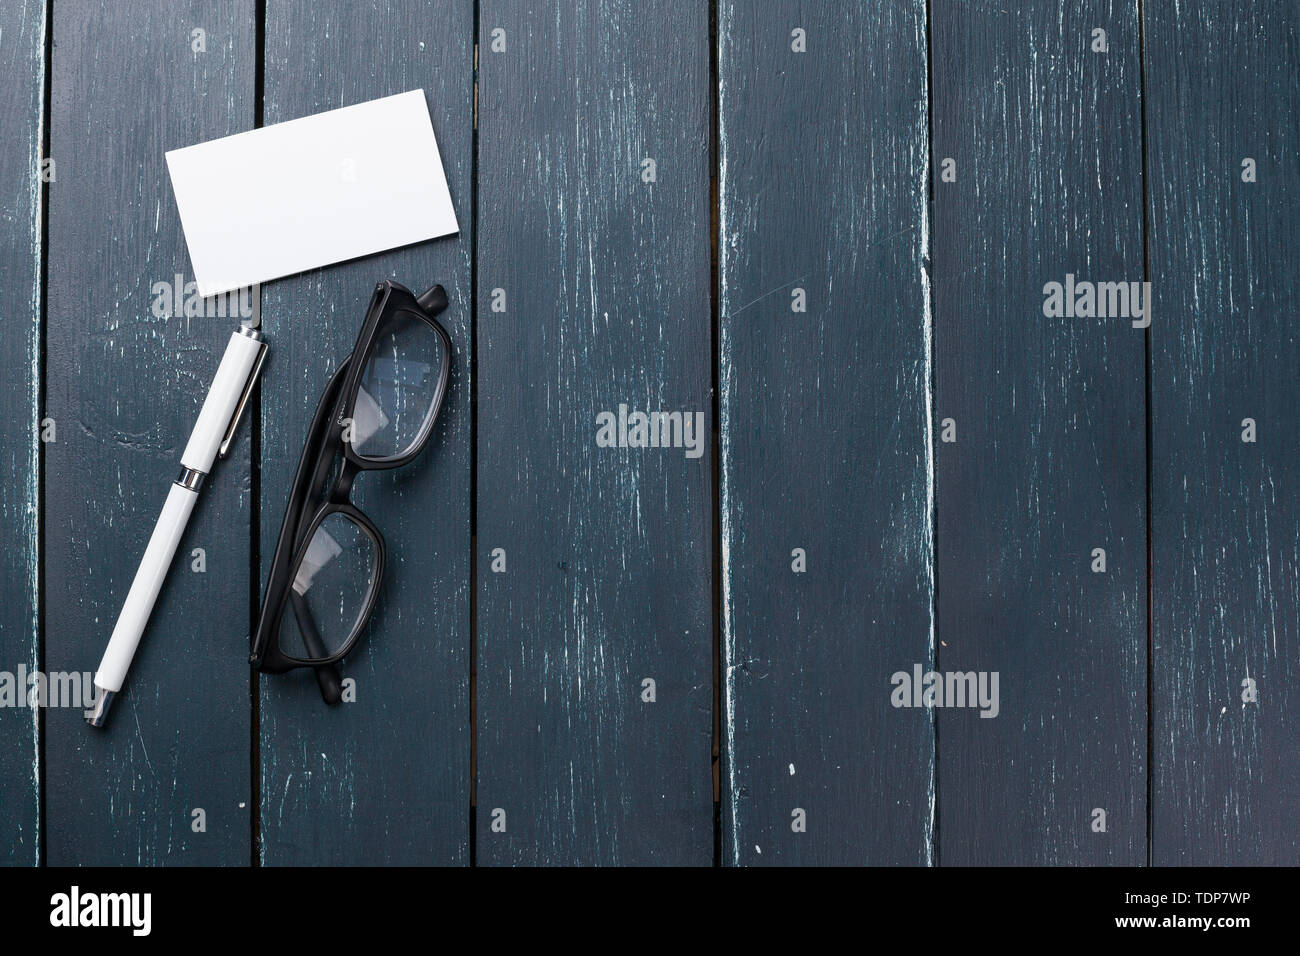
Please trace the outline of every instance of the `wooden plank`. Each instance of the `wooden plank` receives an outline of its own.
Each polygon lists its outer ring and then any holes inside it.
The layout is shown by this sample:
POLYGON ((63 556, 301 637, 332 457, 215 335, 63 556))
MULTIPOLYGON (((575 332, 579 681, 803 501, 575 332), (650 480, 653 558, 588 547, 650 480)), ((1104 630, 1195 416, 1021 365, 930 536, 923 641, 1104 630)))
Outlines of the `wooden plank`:
POLYGON ((370 5, 304 1, 267 6, 264 121, 269 124, 417 88, 424 88, 461 229, 460 235, 280 281, 263 288, 263 321, 272 350, 262 388, 261 513, 262 562, 269 564, 307 426, 329 375, 353 345, 375 282, 391 276, 418 294, 435 281, 445 285, 451 304, 441 320, 453 340, 455 367, 437 433, 417 462, 392 472, 364 474, 358 479, 353 500, 381 529, 390 555, 381 600, 370 628, 342 670, 356 682, 356 700, 331 709, 323 703, 310 671, 260 678, 261 858, 265 864, 463 864, 469 862, 470 783, 471 313, 473 79, 473 2, 462 0, 432 8, 416 0, 390 0, 370 5))
POLYGON ((936 413, 938 671, 999 673, 999 714, 987 720, 976 707, 938 711, 940 864, 1135 864, 1145 861, 1146 613, 1144 335, 1127 317, 1048 317, 1044 310, 1048 282, 1142 282, 1139 32, 1135 6, 1091 0, 1064 10, 981 2, 932 4, 936 413), (1096 28, 1105 31, 1106 52, 1093 52, 1096 28), (1094 573, 1094 549, 1105 550, 1105 571, 1094 573), (1105 811, 1105 832, 1092 829, 1097 809, 1105 811), (956 442, 942 441, 948 418, 954 423, 956 442), (942 177, 948 159, 955 161, 955 182, 942 177))
POLYGON ((1300 20, 1295 4, 1256 4, 1230 11, 1211 6, 1148 3, 1145 16, 1151 280, 1157 302, 1151 332, 1152 526, 1154 597, 1152 863, 1181 865, 1294 865, 1300 857, 1295 815, 1300 799, 1300 653, 1300 511, 1296 504, 1300 457, 1297 312, 1300 308, 1300 135, 1296 123, 1300 102, 1296 81, 1300 20), (1255 442, 1243 441, 1245 419, 1255 422, 1255 442), (1244 182, 1244 160, 1254 160, 1254 182, 1244 182), (1258 700, 1246 702, 1247 680, 1253 681, 1258 700))
POLYGON ((620 411, 702 413, 706 430, 710 416, 709 138, 711 89, 706 4, 682 1, 653 9, 625 0, 569 4, 483 3, 480 11, 478 325, 477 859, 479 863, 709 864, 713 849, 711 784, 712 664, 712 451, 706 438, 696 458, 683 447, 605 447, 597 445, 597 415, 620 411))
MULTIPOLYGON (((57 442, 45 445, 45 570, 48 589, 45 660, 50 671, 94 672, 177 468, 179 457, 236 319, 167 315, 176 275, 193 278, 163 158, 166 150, 248 129, 253 119, 255 5, 150 0, 129 5, 61 3, 55 6, 51 149, 58 168, 50 199, 46 412, 57 422, 57 442)), ((51 709, 46 715, 46 845, 49 864, 246 864, 250 854, 249 689, 246 655, 249 608, 249 443, 246 430, 207 484, 124 688, 102 732, 87 727, 78 708, 51 709), (205 550, 205 573, 192 571, 195 548, 205 550), (205 832, 195 832, 198 809, 204 810, 205 832)))
POLYGON ((41 301, 40 288, 43 122, 46 23, 44 2, 24 0, 0 7, 0 75, 7 77, 0 105, 0 197, 0 365, 0 465, 0 522, 6 529, 5 546, 0 553, 0 669, 10 673, 7 704, 0 710, 0 803, 0 863, 33 865, 39 860, 38 815, 39 786, 38 717, 33 709, 14 706, 27 692, 19 680, 19 667, 32 674, 38 670, 39 460, 41 301))
POLYGON ((758 5, 726 0, 719 5, 720 293, 721 473, 725 665, 724 723, 728 769, 724 792, 723 861, 735 864, 918 864, 930 861, 934 739, 930 714, 891 707, 891 674, 931 660, 932 557, 929 430, 930 386, 926 184, 928 147, 924 2, 811 7, 789 0, 758 5))

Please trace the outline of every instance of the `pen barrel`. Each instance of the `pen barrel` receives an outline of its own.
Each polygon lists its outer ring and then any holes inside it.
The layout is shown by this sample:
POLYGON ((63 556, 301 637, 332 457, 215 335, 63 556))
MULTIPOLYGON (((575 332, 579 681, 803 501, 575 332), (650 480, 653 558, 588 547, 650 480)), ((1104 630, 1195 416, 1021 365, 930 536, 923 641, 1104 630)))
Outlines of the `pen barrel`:
POLYGON ((148 544, 95 677, 96 686, 115 693, 120 690, 152 610, 198 497, 197 491, 173 483, 148 544))
POLYGON ((263 348, 263 342, 254 331, 241 328, 232 335, 202 407, 198 418, 181 458, 182 467, 205 474, 209 473, 222 442, 234 418, 234 413, 247 386, 263 348))

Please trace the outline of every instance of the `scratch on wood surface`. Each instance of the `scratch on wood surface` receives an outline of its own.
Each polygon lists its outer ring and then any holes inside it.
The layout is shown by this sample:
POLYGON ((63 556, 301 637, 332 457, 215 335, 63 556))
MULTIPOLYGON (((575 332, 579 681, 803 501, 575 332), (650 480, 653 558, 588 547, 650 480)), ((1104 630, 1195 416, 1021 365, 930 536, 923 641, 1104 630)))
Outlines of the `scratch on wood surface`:
MULTIPOLYGON (((736 754, 736 642, 731 557, 737 544, 732 521, 731 464, 734 456, 732 445, 733 428, 732 409, 735 398, 735 364, 731 360, 730 325, 720 319, 718 368, 719 382, 719 451, 720 599, 724 712, 721 731, 727 784, 722 793, 730 805, 723 824, 735 828, 740 817, 740 788, 736 754)), ((727 124, 721 121, 718 125, 718 146, 719 221, 718 236, 719 276, 726 276, 737 240, 731 226, 731 195, 725 186, 729 179, 730 143, 727 124)), ((730 4, 720 3, 717 8, 719 38, 734 30, 734 12, 730 4)), ((730 93, 726 71, 719 69, 717 79, 719 116, 725 115, 730 93)), ((718 291, 720 316, 731 315, 730 284, 721 280, 718 291)), ((734 866, 740 864, 740 841, 734 838, 729 841, 734 866)))
MULTIPOLYGON (((935 482, 934 449, 937 436, 934 429, 933 410, 935 400, 933 366, 934 355, 932 294, 930 276, 930 204, 926 201, 931 175, 930 136, 928 126, 928 93, 928 87, 925 94, 926 106, 917 122, 924 122, 926 129, 914 138, 923 145, 919 167, 924 178, 917 189, 921 207, 916 211, 921 231, 918 267, 922 304, 925 423, 924 447, 926 491, 925 506, 925 551, 922 558, 923 572, 929 597, 928 662, 932 668, 937 660, 936 633, 935 538, 935 482)), ((934 865, 936 852, 935 839, 937 795, 937 717, 933 709, 928 713, 933 743, 929 759, 930 767, 927 789, 928 812, 924 840, 925 865, 934 865)))
MULTIPOLYGON (((0 519, 10 533, 0 557, 0 581, 5 595, 0 604, 0 648, 8 658, 0 667, 6 670, 25 666, 30 674, 37 670, 39 610, 39 479, 41 412, 40 340, 41 336, 40 285, 41 222, 43 195, 42 171, 45 5, 35 0, 7 4, 0 14, 0 71, 14 94, 0 102, 0 128, 7 134, 0 148, 0 343, 0 403, 6 414, 0 425, 0 519)), ((0 710, 0 735, 7 745, 0 754, 0 796, 0 862, 31 865, 39 861, 43 837, 38 820, 41 765, 39 708, 31 707, 0 710)), ((16 694, 26 695, 27 687, 16 687, 16 694)))
MULTIPOLYGON (((39 561, 35 559, 40 553, 39 503, 40 447, 35 440, 27 443, 28 452, 27 465, 31 476, 24 517, 17 522, 26 543, 27 552, 31 557, 28 580, 31 597, 30 633, 32 638, 28 664, 34 672, 38 666, 38 649, 36 640, 39 624, 39 561)), ((42 105, 47 66, 44 55, 48 25, 44 5, 40 5, 37 47, 40 51, 32 98, 32 110, 37 114, 36 130, 29 140, 29 169, 37 169, 41 160, 45 130, 42 105)), ((41 289, 39 280, 33 283, 29 314, 39 319, 31 323, 29 334, 31 397, 28 421, 41 422, 40 398, 43 387, 41 372, 41 289)), ((38 176, 31 175, 29 191, 29 220, 33 225, 31 232, 31 262, 41 262, 42 231, 39 225, 43 220, 44 192, 38 176)), ((40 721, 37 709, 33 708, 31 714, 33 752, 32 757, 32 793, 39 793, 42 771, 40 752, 40 721)), ((32 847, 39 861, 41 852, 42 828, 36 825, 32 847)))

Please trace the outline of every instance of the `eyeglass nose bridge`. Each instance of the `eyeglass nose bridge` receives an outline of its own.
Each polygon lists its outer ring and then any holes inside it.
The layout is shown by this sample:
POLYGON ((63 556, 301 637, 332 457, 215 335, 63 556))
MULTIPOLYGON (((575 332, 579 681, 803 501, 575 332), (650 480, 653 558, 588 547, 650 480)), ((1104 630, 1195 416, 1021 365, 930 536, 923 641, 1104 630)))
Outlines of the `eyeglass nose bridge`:
POLYGON ((351 491, 357 477, 364 469, 350 458, 345 456, 328 498, 330 505, 336 505, 350 504, 350 497, 351 491))

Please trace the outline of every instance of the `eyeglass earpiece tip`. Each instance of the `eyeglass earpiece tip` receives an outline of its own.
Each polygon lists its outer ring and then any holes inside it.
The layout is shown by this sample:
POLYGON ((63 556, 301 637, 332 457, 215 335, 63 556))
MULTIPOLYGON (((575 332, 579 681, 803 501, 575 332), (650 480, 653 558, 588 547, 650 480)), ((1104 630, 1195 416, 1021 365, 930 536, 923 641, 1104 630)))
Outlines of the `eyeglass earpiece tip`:
POLYGON ((329 705, 335 705, 340 703, 342 698, 342 690, 341 679, 338 669, 333 665, 323 665, 316 668, 317 682, 324 702, 329 705))
POLYGON ((435 284, 417 297, 417 301, 421 308, 432 315, 436 315, 446 309, 448 304, 448 298, 445 288, 440 284, 435 284))

